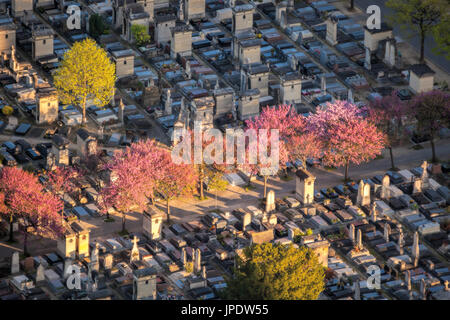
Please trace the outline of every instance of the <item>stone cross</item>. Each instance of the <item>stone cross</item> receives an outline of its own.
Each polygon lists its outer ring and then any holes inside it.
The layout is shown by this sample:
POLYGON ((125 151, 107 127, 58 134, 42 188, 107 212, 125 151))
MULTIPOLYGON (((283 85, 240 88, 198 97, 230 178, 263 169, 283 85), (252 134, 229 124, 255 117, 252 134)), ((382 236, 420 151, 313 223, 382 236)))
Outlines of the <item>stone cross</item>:
POLYGON ((270 190, 267 195, 266 202, 266 212, 269 213, 274 210, 275 210, 275 192, 272 190, 270 190))
POLYGON ((19 252, 15 251, 12 256, 11 261, 11 274, 15 274, 20 272, 19 256, 19 252))
POLYGON ((421 193, 422 191, 422 182, 423 182, 421 178, 417 178, 414 180, 413 187, 413 194, 421 193))
POLYGON ((391 229, 389 224, 387 223, 385 223, 384 228, 384 238, 387 244, 388 241, 389 243, 389 237, 391 229))
POLYGON ((37 283, 41 282, 45 280, 45 272, 44 274, 45 269, 42 263, 40 263, 37 269, 36 274, 36 280, 35 278, 36 283, 37 283))
POLYGON ((130 262, 137 261, 141 260, 140 259, 140 254, 139 249, 137 244, 137 240, 138 241, 136 236, 134 236, 133 241, 133 247, 131 251, 130 262))
POLYGON ((414 266, 417 267, 420 254, 419 250, 419 236, 417 230, 414 234, 412 251, 412 255, 414 259, 414 266))
POLYGON ((362 250, 363 249, 362 240, 362 233, 360 229, 358 229, 357 234, 357 246, 358 250, 362 250))
POLYGON ((349 232, 350 234, 350 238, 354 244, 355 240, 355 228, 354 224, 350 224, 350 228, 349 232))

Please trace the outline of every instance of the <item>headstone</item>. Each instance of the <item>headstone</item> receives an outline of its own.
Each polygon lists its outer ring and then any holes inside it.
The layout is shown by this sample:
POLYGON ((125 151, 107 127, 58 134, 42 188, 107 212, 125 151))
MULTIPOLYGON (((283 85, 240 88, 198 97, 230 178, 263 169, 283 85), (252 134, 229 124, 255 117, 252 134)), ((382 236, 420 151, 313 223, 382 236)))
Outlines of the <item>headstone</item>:
POLYGON ((413 194, 421 193, 422 191, 422 180, 421 178, 417 178, 414 180, 413 187, 413 194))
POLYGON ((5 126, 5 130, 10 131, 14 131, 15 129, 18 125, 18 118, 14 116, 9 116, 8 119, 8 123, 6 127, 5 126))
POLYGON ((15 274, 20 272, 19 256, 19 252, 15 251, 12 256, 11 261, 11 274, 15 274))
POLYGON ((361 205, 363 206, 370 205, 371 200, 370 199, 370 184, 368 183, 366 184, 364 184, 363 191, 362 200, 361 205))
POLYGON ((357 197, 356 200, 356 204, 361 205, 362 201, 364 186, 365 185, 363 181, 364 180, 360 180, 358 187, 357 197))
POLYGON ((90 261, 90 268, 93 270, 98 272, 99 270, 99 245, 96 241, 94 248, 91 252, 90 261))
POLYGON ((295 234, 293 229, 291 228, 289 228, 288 231, 288 238, 289 240, 294 241, 294 238, 295 234))
POLYGON ((113 255, 111 254, 107 254, 104 256, 103 265, 105 270, 108 270, 112 268, 113 264, 113 255))
POLYGON ((321 88, 322 94, 325 94, 326 92, 326 78, 327 77, 323 76, 321 78, 321 88))
POLYGON ((45 273, 44 275, 45 268, 41 262, 38 267, 36 273, 36 284, 41 282, 45 281, 45 273))
POLYGON ((134 236, 133 241, 133 247, 131 251, 130 262, 130 263, 135 261, 139 261, 140 259, 140 254, 139 249, 137 243, 137 238, 138 237, 134 236))
POLYGON ((272 190, 270 190, 267 195, 266 202, 266 212, 268 213, 274 210, 275 210, 275 192, 272 190))
POLYGON ((389 190, 390 183, 390 179, 388 175, 385 175, 382 180, 381 195, 381 199, 389 199, 390 197, 390 188, 389 190))

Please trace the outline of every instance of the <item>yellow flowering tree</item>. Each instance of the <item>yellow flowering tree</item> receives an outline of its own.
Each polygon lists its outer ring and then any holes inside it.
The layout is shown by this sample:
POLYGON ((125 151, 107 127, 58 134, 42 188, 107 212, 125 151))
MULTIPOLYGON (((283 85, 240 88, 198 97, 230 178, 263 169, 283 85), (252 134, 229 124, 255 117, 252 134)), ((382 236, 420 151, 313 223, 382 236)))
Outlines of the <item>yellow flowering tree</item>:
POLYGON ((80 107, 83 113, 82 122, 86 124, 86 107, 87 101, 91 101, 96 105, 101 107, 109 103, 113 97, 116 77, 115 74, 115 66, 110 60, 105 50, 99 47, 94 40, 89 38, 75 43, 70 50, 65 53, 60 66, 56 71, 54 75, 54 84, 58 91, 61 102, 67 104, 74 104, 80 107))

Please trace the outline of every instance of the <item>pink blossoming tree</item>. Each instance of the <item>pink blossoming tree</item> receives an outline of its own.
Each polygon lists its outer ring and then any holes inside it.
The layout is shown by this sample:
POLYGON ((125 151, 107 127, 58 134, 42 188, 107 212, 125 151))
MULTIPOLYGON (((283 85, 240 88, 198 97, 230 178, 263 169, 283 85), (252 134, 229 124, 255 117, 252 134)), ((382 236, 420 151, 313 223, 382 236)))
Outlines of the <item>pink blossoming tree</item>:
POLYGON ((369 161, 381 154, 381 150, 384 148, 385 138, 383 133, 370 121, 364 118, 357 106, 346 101, 337 101, 324 107, 318 108, 317 112, 308 118, 308 126, 310 131, 316 135, 323 145, 323 163, 335 166, 345 166, 345 180, 348 180, 348 168, 350 163, 357 164, 369 161))

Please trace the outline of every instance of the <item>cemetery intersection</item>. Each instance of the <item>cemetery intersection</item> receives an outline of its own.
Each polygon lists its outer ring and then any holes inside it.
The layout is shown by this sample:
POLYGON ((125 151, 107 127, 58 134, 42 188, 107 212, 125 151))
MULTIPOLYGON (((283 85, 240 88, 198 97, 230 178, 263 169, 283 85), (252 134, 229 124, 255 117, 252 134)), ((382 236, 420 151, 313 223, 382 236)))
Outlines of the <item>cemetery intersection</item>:
MULTIPOLYGON (((132 156, 128 167, 116 156, 152 139, 161 156, 176 144, 173 134, 176 129, 191 129, 199 121, 203 129, 240 129, 264 112, 265 106, 284 106, 304 119, 319 116, 318 110, 345 100, 359 110, 393 98, 404 106, 426 92, 447 94, 449 74, 428 59, 418 63, 415 50, 383 21, 379 30, 368 29, 361 19, 362 11, 348 11, 347 1, 315 1, 125 0, 0 0, 0 289, 0 300, 205 300, 220 299, 245 248, 259 244, 290 245, 312 251, 325 271, 324 285, 318 300, 450 300, 450 257, 450 132, 446 123, 431 135, 409 116, 402 114, 402 139, 359 164, 350 163, 344 177, 342 165, 327 165, 325 153, 286 161, 281 170, 267 179, 245 166, 221 174, 227 186, 219 191, 213 188, 212 177, 199 182, 206 198, 202 199, 197 190, 168 197, 169 191, 156 190, 146 201, 146 206, 125 211, 108 200, 121 167, 133 172, 132 156), (67 54, 89 38, 114 65, 113 96, 103 105, 85 99, 85 110, 75 102, 63 103, 57 76, 67 54), (7 173, 14 168, 32 176, 52 197, 37 203, 45 210, 54 203, 62 203, 58 218, 65 226, 56 238, 48 234, 59 228, 56 224, 40 234, 36 221, 21 215, 13 219, 13 202, 9 196, 7 173), (80 9, 80 20, 72 20, 73 6, 80 9)), ((178 176, 189 178, 189 171, 178 170, 178 176)), ((29 204, 19 197, 18 203, 29 204)))

